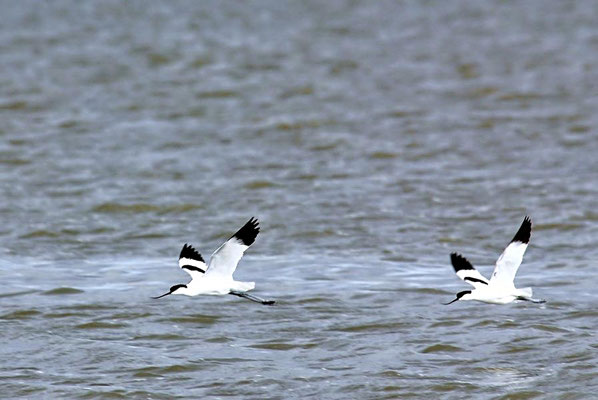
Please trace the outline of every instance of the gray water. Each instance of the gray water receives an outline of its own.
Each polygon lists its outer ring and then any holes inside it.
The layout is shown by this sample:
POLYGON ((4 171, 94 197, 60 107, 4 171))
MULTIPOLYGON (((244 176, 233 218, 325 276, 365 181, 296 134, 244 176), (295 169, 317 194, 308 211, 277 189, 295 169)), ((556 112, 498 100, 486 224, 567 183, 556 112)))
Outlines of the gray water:
POLYGON ((488 399, 586 399, 598 392, 597 344, 598 228, 598 3, 591 1, 506 1, 149 2, 3 1, 0 13, 0 283, 0 398, 94 398, 393 399, 397 398, 488 399), (176 266, 181 245, 191 242, 206 257, 251 216, 260 218, 262 231, 239 265, 235 278, 257 282, 254 294, 279 301, 270 308, 231 296, 150 299, 189 277, 176 266), (471 302, 441 305, 469 286, 454 276, 448 254, 461 251, 488 277, 496 259, 526 215, 533 217, 534 232, 515 284, 530 287, 546 304, 514 303, 502 306, 471 302))

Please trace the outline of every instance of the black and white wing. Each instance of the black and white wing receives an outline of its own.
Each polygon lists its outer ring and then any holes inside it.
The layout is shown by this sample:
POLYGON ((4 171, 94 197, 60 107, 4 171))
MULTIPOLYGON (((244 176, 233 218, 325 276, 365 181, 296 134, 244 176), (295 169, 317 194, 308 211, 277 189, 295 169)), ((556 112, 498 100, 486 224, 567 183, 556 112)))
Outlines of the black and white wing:
POLYGON ((470 284, 476 288, 483 287, 488 285, 488 280, 476 270, 470 262, 466 258, 461 255, 457 253, 451 253, 451 262, 457 276, 466 282, 470 284))
POLYGON ((219 276, 225 278, 231 278, 240 260, 244 253, 255 240, 260 230, 258 219, 252 218, 228 240, 213 253, 210 259, 208 267, 207 274, 211 276, 219 276))
POLYGON ((179 260, 179 266, 189 274, 193 278, 203 275, 207 271, 207 266, 203 258, 191 245, 185 244, 182 249, 180 253, 179 260))
POLYGON ((490 280, 490 284, 509 287, 513 285, 514 278, 523 259, 523 256, 527 248, 531 235, 532 223, 530 218, 526 216, 515 236, 497 260, 495 269, 490 280))

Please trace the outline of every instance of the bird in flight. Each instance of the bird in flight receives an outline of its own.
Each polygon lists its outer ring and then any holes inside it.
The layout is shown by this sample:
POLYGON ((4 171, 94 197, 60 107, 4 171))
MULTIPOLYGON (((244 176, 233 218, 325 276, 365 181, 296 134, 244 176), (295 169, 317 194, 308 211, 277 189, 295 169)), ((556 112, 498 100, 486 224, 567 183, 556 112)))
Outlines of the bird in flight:
POLYGON ((518 300, 530 301, 536 303, 542 303, 546 301, 532 298, 532 288, 528 287, 520 289, 514 287, 514 278, 521 263, 531 235, 532 223, 530 218, 526 216, 514 237, 497 260, 495 268, 490 280, 481 275, 466 258, 457 253, 451 253, 451 261, 457 276, 474 287, 473 290, 462 291, 457 294, 455 299, 444 305, 447 305, 459 300, 473 300, 496 304, 506 304, 518 300))
POLYGON ((172 286, 167 293, 153 298, 158 299, 171 294, 180 294, 189 296, 204 295, 233 295, 266 305, 272 305, 276 301, 263 299, 246 292, 255 288, 255 283, 237 281, 233 280, 233 274, 243 254, 254 242, 260 230, 258 219, 252 218, 213 253, 207 266, 200 253, 195 250, 191 245, 185 244, 182 249, 179 258, 179 266, 192 277, 188 284, 179 284, 172 286))

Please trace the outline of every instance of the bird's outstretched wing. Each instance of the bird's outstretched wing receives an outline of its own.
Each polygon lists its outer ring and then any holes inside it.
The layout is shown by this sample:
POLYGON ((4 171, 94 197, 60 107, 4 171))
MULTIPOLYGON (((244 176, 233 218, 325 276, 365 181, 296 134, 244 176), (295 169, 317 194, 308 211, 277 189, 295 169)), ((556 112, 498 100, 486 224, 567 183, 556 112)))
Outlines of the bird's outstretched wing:
POLYGON ((237 265, 244 253, 254 241, 260 230, 258 220, 252 217, 247 223, 213 253, 210 259, 206 275, 215 276, 220 276, 224 278, 230 278, 235 270, 237 265))
POLYGON ((191 245, 185 244, 182 249, 180 253, 179 260, 179 266, 189 274, 193 278, 198 276, 202 276, 207 270, 207 266, 203 258, 191 245))
POLYGON ((451 262, 457 276, 466 282, 477 288, 489 285, 488 284, 488 280, 477 271, 473 266, 466 258, 461 255, 457 253, 451 253, 451 262))
POLYGON ((514 278, 521 263, 529 242, 531 234, 532 224, 531 219, 527 216, 526 216, 515 236, 497 260, 495 269, 490 280, 491 285, 512 287, 513 285, 514 278))

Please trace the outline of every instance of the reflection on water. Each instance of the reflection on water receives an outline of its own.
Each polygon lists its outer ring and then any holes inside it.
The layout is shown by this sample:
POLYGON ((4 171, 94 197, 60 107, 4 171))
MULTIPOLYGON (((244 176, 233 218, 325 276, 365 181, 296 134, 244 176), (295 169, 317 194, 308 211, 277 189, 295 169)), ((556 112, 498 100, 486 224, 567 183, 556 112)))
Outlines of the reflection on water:
POLYGON ((5 5, 0 23, 0 176, 2 190, 0 323, 6 345, 0 347, 1 398, 196 398, 205 396, 251 398, 502 398, 585 398, 598 383, 593 353, 596 324, 593 261, 598 255, 596 214, 596 95, 595 6, 592 2, 562 3, 455 2, 448 4, 409 2, 245 3, 241 4, 108 2, 81 4, 64 1, 41 4, 24 1, 5 5), (256 294, 277 299, 277 307, 262 307, 241 299, 208 297, 150 300, 165 287, 188 279, 175 265, 182 243, 193 243, 205 255, 252 215, 259 217, 263 230, 236 272, 238 279, 256 281, 256 294), (441 306, 464 287, 450 268, 449 253, 461 251, 487 275, 524 214, 535 221, 531 243, 517 278, 518 286, 532 286, 545 305, 519 303, 500 307, 471 303, 441 306))

